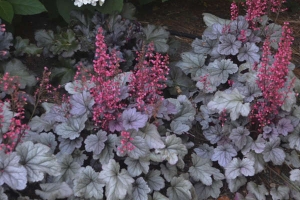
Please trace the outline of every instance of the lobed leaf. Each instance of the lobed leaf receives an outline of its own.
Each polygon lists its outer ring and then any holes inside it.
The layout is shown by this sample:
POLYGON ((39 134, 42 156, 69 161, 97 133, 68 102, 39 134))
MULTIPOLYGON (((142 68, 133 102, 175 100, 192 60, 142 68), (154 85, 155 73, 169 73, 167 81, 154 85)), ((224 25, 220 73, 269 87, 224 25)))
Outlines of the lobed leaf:
POLYGON ((103 197, 103 188, 105 184, 101 181, 103 180, 98 174, 100 173, 95 172, 93 168, 89 166, 86 167, 82 169, 80 174, 74 181, 74 186, 73 188, 75 196, 80 197, 82 197, 88 199, 94 198, 98 199, 102 199, 103 197))
POLYGON ((127 157, 124 162, 127 166, 127 169, 129 173, 132 177, 135 177, 141 175, 142 173, 147 174, 149 170, 149 168, 150 162, 148 158, 144 158, 134 159, 130 157, 127 157))
POLYGON ((211 177, 214 173, 214 169, 216 169, 212 167, 212 163, 208 159, 204 159, 200 157, 195 154, 192 154, 192 160, 193 164, 189 169, 190 176, 196 181, 201 181, 203 184, 208 185, 212 185, 212 177, 211 177))
POLYGON ((199 200, 207 200, 210 196, 214 198, 218 198, 220 194, 220 189, 223 185, 222 181, 218 180, 220 181, 213 181, 212 185, 208 186, 201 183, 198 183, 194 186, 199 200))
POLYGON ((234 149, 232 145, 228 144, 224 144, 223 146, 216 146, 218 147, 214 149, 214 154, 212 156, 211 160, 214 161, 218 161, 219 165, 221 165, 223 167, 227 166, 229 164, 233 157, 237 155, 237 151, 234 149))
POLYGON ((87 152, 92 152, 96 154, 100 154, 102 150, 103 150, 105 146, 105 142, 107 139, 107 132, 105 131, 99 130, 96 134, 92 134, 88 136, 87 137, 84 142, 85 144, 85 148, 87 152))
POLYGON ((85 113, 85 115, 78 117, 74 117, 68 118, 67 122, 64 122, 56 126, 55 125, 54 131, 63 138, 65 139, 69 139, 74 140, 74 139, 79 137, 81 132, 85 127, 85 123, 87 119, 87 115, 85 113))
POLYGON ((16 147, 16 151, 20 157, 20 163, 24 166, 27 171, 27 177, 28 181, 33 182, 35 182, 40 181, 44 179, 44 174, 46 173, 53 176, 58 176, 60 173, 60 166, 56 158, 53 154, 49 153, 50 148, 40 143, 34 144, 30 141, 27 141, 22 143, 16 147))
POLYGON ((175 136, 177 135, 170 135, 165 138, 165 148, 161 149, 156 149, 155 152, 160 154, 172 165, 176 164, 179 156, 183 156, 187 154, 187 150, 186 146, 182 144, 182 140, 178 137, 175 136))
POLYGON ((208 108, 213 110, 216 109, 219 113, 225 110, 230 113, 231 120, 236 120, 241 115, 245 117, 249 115, 250 111, 250 104, 248 103, 244 103, 244 96, 240 94, 240 92, 235 88, 230 94, 226 93, 222 91, 217 91, 215 94, 214 99, 207 104, 208 108))
POLYGON ((51 200, 61 199, 69 197, 73 194, 73 190, 71 189, 69 185, 64 182, 60 182, 62 183, 44 183, 40 184, 40 186, 41 190, 35 190, 35 193, 44 199, 51 200))
POLYGON ((158 191, 165 187, 165 183, 164 179, 159 175, 161 174, 159 170, 151 170, 146 174, 145 179, 148 184, 149 188, 150 186, 151 191, 153 190, 158 191))
POLYGON ((147 123, 145 127, 139 129, 137 132, 135 130, 132 134, 132 136, 136 136, 137 135, 143 138, 150 149, 158 149, 166 147, 158 131, 156 126, 153 124, 147 123))
POLYGON ((175 200, 180 200, 187 199, 187 200, 192 198, 191 195, 190 189, 192 188, 192 185, 190 181, 183 179, 185 178, 179 177, 173 177, 170 183, 171 185, 167 190, 167 195, 170 199, 175 200))
POLYGON ((142 200, 147 199, 147 194, 150 193, 151 190, 147 184, 147 183, 142 177, 138 177, 140 178, 137 178, 133 184, 133 187, 132 196, 131 200, 142 200))
POLYGON ((17 190, 21 190, 25 189, 27 182, 27 171, 25 167, 19 164, 20 158, 20 156, 15 152, 13 152, 9 154, 5 154, 2 149, 2 151, 0 151, 0 170, 1 168, 0 177, 0 185, 2 185, 5 183, 10 187, 13 189, 17 190))
POLYGON ((247 190, 251 193, 255 195, 257 199, 264 200, 266 200, 266 195, 270 194, 269 193, 265 186, 262 184, 263 185, 258 185, 255 183, 251 181, 249 182, 248 182, 247 186, 247 190))
POLYGON ((128 173, 124 168, 120 171, 120 165, 115 160, 111 159, 106 165, 103 165, 103 169, 100 173, 99 175, 99 179, 104 181, 106 186, 105 191, 105 193, 107 200, 124 199, 126 195, 126 194, 130 194, 132 191, 132 185, 134 182, 134 180, 128 173))

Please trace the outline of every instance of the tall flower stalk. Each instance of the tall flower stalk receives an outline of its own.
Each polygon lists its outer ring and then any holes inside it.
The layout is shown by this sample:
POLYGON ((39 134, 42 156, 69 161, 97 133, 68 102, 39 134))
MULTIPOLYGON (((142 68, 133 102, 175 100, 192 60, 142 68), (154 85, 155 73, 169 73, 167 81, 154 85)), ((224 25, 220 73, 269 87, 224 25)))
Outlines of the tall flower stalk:
POLYGON ((260 127, 261 128, 271 123, 271 120, 279 113, 279 109, 283 104, 287 93, 286 89, 290 90, 291 86, 287 86, 287 78, 289 70, 288 66, 290 62, 292 54, 292 50, 291 47, 293 39, 292 34, 292 30, 288 27, 289 23, 285 23, 282 29, 282 35, 280 41, 278 50, 274 57, 274 61, 271 65, 270 56, 271 55, 270 48, 270 40, 268 37, 265 41, 263 47, 263 52, 262 61, 258 70, 258 78, 257 83, 263 94, 263 99, 259 99, 254 106, 252 112, 260 127))

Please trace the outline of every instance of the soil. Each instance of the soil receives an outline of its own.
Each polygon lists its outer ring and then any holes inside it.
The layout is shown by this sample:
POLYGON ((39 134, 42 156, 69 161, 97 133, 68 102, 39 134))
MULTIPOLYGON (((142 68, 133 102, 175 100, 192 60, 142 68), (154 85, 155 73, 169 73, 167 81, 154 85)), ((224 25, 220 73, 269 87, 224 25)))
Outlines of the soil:
MULTIPOLYGON (((168 30, 180 41, 182 45, 179 51, 177 60, 180 60, 180 52, 192 50, 190 45, 194 38, 200 38, 206 27, 205 23, 203 21, 203 13, 210 13, 224 19, 230 19, 230 6, 231 2, 228 0, 169 0, 163 3, 154 3, 151 5, 146 5, 137 9, 138 13, 138 20, 145 24, 153 24, 167 27, 168 30), (178 32, 182 33, 184 34, 178 34, 178 32)), ((300 79, 300 12, 289 10, 287 12, 281 13, 276 21, 276 15, 270 15, 271 19, 277 23, 282 25, 285 21, 290 22, 290 24, 293 29, 294 42, 292 47, 293 49, 293 58, 292 62, 297 66, 294 72, 300 79)), ((243 14, 243 9, 239 12, 243 14)))

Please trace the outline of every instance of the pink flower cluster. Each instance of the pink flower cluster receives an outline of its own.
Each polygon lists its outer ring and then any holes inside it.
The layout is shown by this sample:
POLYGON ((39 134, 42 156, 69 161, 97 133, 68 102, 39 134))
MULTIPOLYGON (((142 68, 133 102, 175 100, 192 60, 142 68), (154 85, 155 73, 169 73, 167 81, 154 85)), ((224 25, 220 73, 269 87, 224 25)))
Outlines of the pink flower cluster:
POLYGON ((50 77, 51 73, 47 67, 44 67, 42 78, 37 78, 37 81, 40 81, 39 86, 36 90, 34 94, 35 100, 36 101, 35 108, 39 103, 46 102, 60 102, 59 92, 58 94, 57 89, 57 88, 50 84, 50 77))
POLYGON ((105 43, 103 34, 103 30, 101 27, 98 29, 98 33, 96 37, 96 50, 93 68, 95 73, 91 78, 92 82, 97 85, 91 89, 91 93, 93 96, 96 103, 93 109, 93 119, 96 124, 97 125, 101 124, 103 129, 107 129, 109 121, 114 120, 121 114, 115 113, 118 109, 122 108, 123 106, 119 97, 120 95, 120 84, 113 80, 114 76, 121 72, 119 66, 120 58, 117 57, 117 53, 115 50, 108 54, 108 49, 105 43))
POLYGON ((292 87, 287 86, 287 76, 289 71, 288 66, 290 62, 292 53, 291 46, 293 39, 291 30, 286 22, 282 28, 282 34, 278 50, 274 57, 275 59, 271 65, 269 59, 271 54, 270 49, 270 40, 267 38, 264 43, 263 48, 263 52, 261 65, 258 71, 258 79, 257 83, 262 92, 263 96, 263 100, 256 103, 253 108, 252 113, 252 118, 260 124, 260 129, 271 123, 269 122, 278 114, 279 108, 283 105, 286 94, 290 91, 285 91, 284 87, 288 89, 292 87))
POLYGON ((0 80, 0 86, 2 91, 10 95, 10 99, 6 99, 6 104, 0 99, 0 126, 2 129, 4 123, 9 123, 8 131, 2 134, 2 142, 0 145, 0 149, 5 149, 6 152, 10 152, 14 150, 15 147, 25 133, 29 128, 27 124, 22 124, 22 120, 24 119, 25 112, 24 107, 28 100, 24 97, 23 92, 19 90, 20 83, 18 78, 10 75, 6 72, 0 80), (12 113, 12 117, 9 122, 3 120, 7 120, 5 111, 2 107, 7 106, 6 110, 7 109, 12 113))
POLYGON ((24 135, 26 132, 26 130, 29 130, 29 126, 26 124, 22 124, 21 119, 16 118, 12 118, 10 124, 8 132, 4 133, 3 136, 4 143, 2 140, 2 143, 0 145, 0 149, 5 149, 6 152, 12 152, 18 143, 24 135))
POLYGON ((250 22, 252 27, 253 26, 255 25, 255 20, 260 17, 266 14, 268 14, 267 12, 271 11, 277 13, 275 12, 279 12, 283 11, 282 6, 283 2, 284 4, 286 0, 246 0, 246 5, 247 11, 246 20, 250 22))
POLYGON ((232 2, 231 5, 230 9, 231 11, 231 20, 233 20, 237 19, 239 11, 238 12, 238 7, 236 3, 237 2, 232 2))
POLYGON ((121 99, 121 87, 119 82, 115 78, 121 71, 119 67, 120 58, 116 57, 118 52, 114 51, 109 52, 104 40, 103 32, 102 28, 99 28, 96 40, 96 53, 93 67, 95 72, 91 77, 92 82, 97 85, 90 90, 94 98, 95 102, 93 109, 93 120, 96 126, 100 125, 103 129, 108 130, 109 121, 115 121, 120 118, 123 111, 129 104, 135 106, 140 110, 145 111, 149 105, 153 107, 163 99, 162 95, 162 90, 166 87, 165 83, 168 72, 168 56, 163 56, 158 53, 154 53, 154 48, 153 44, 144 47, 142 51, 137 53, 137 63, 130 77, 130 82, 128 85, 128 92, 129 96, 128 100, 121 99))
MULTIPOLYGON (((0 34, 4 34, 4 33, 6 30, 6 25, 4 24, 0 24, 0 34)), ((0 50, 0 56, 4 56, 9 52, 7 50, 0 50)))
POLYGON ((126 154, 128 152, 132 151, 134 149, 134 145, 130 142, 134 139, 130 136, 130 133, 125 131, 122 131, 121 134, 121 144, 118 148, 118 151, 122 154, 126 154))
POLYGON ((168 73, 168 56, 164 56, 158 53, 154 53, 154 46, 151 42, 142 52, 137 52, 138 56, 137 60, 138 62, 131 77, 131 81, 129 85, 131 98, 136 102, 136 105, 139 110, 145 110, 147 105, 151 105, 153 106, 163 100, 162 94, 162 90, 166 87, 165 81, 167 80, 166 76, 168 73))

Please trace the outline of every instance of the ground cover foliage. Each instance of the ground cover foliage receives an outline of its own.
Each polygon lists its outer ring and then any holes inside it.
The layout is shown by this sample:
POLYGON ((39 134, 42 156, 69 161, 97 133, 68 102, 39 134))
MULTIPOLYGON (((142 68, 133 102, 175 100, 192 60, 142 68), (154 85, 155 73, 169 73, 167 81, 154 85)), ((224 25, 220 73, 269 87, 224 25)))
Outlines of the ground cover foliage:
POLYGON ((36 31, 35 36, 38 45, 30 44, 28 40, 16 37, 13 45, 13 36, 1 25, 0 40, 0 59, 4 61, 0 86, 2 99, 1 104, 0 199, 141 199, 164 199, 181 200, 218 198, 223 187, 227 187, 236 199, 265 199, 270 196, 274 199, 299 199, 300 176, 298 152, 300 148, 300 108, 295 101, 300 88, 300 83, 292 71, 295 66, 290 62, 292 33, 287 24, 281 26, 269 21, 266 15, 253 18, 236 15, 233 4, 232 20, 224 20, 210 14, 204 14, 204 20, 208 26, 201 39, 195 39, 190 52, 183 53, 179 62, 169 64, 167 53, 171 47, 168 43, 168 32, 162 28, 149 25, 143 28, 139 23, 124 17, 132 16, 132 7, 128 5, 129 11, 123 10, 123 15, 104 15, 97 13, 90 17, 79 12, 72 12, 70 26, 65 29, 36 31), (17 57, 24 55, 33 55, 39 53, 70 63, 65 67, 58 67, 51 72, 63 83, 59 89, 50 84, 51 73, 46 67, 42 78, 37 79, 17 57), (250 178, 260 173, 267 167, 286 165, 290 170, 285 179, 287 185, 277 185, 269 190, 263 183, 250 178), (194 129, 206 139, 199 145, 193 143, 194 129), (240 187, 247 188, 247 193, 240 193, 240 187), (197 130, 198 124, 202 130, 197 130))

